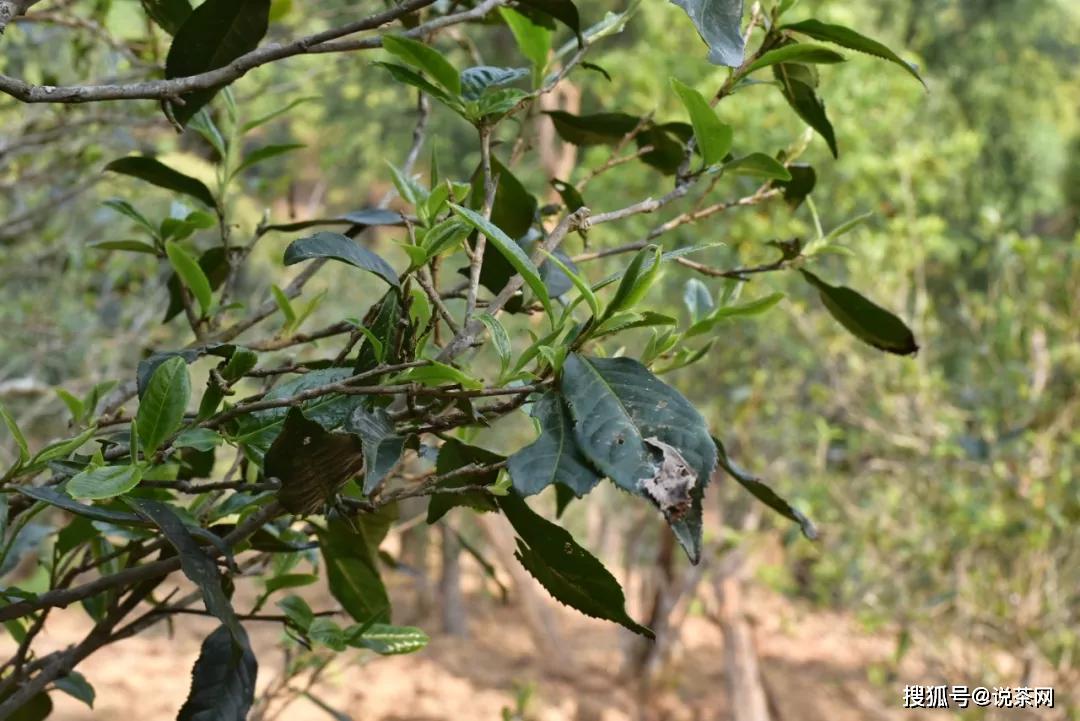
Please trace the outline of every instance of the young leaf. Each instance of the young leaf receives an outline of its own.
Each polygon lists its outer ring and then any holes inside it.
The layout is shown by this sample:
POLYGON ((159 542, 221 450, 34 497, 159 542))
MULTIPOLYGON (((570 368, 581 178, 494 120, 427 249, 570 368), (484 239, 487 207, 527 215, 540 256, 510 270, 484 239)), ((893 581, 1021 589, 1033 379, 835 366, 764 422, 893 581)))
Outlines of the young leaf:
POLYGON ((460 96, 462 91, 461 77, 455 67, 446 60, 443 54, 424 43, 402 36, 386 35, 381 39, 384 49, 408 64, 427 73, 446 90, 454 96, 460 96))
MULTIPOLYGON (((224 67, 239 57, 255 49, 267 33, 271 0, 207 0, 194 9, 176 33, 166 58, 165 75, 168 79, 188 77, 224 67)), ((183 105, 166 100, 176 121, 183 126, 218 93, 218 87, 204 90, 196 90, 180 95, 183 105)))
POLYGON ((750 73, 778 63, 793 62, 820 64, 830 64, 843 62, 845 59, 843 55, 823 46, 807 43, 792 43, 766 52, 747 68, 746 73, 750 73))
POLYGON ((315 258, 332 258, 377 275, 396 288, 401 287, 396 271, 385 260, 347 236, 336 233, 323 231, 310 236, 293 241, 287 248, 284 255, 284 265, 290 265, 315 258))
POLYGON ((88 469, 74 476, 67 484, 66 491, 74 499, 98 500, 110 498, 126 493, 137 486, 142 477, 142 470, 139 466, 126 464, 121 466, 105 466, 88 469))
POLYGON ((615 622, 634 632, 649 638, 655 637, 652 631, 634 621, 626 612, 624 593, 617 581, 599 560, 578 544, 569 532, 532 511, 523 499, 514 492, 497 498, 498 505, 518 535, 516 557, 556 600, 589 616, 615 622))
POLYGON ((708 60, 714 64, 735 67, 742 63, 745 49, 741 28, 743 0, 670 0, 685 11, 695 26, 699 34, 709 47, 708 60))
POLYGON ((178 714, 177 721, 244 721, 253 703, 257 670, 257 660, 247 641, 238 645, 227 626, 221 625, 203 641, 199 656, 192 670, 192 685, 187 699, 178 714))
POLYGON ((829 285, 809 271, 801 270, 802 276, 818 290, 821 300, 831 315, 852 334, 869 345, 887 352, 900 355, 914 355, 919 349, 912 331, 896 316, 850 288, 829 285))
POLYGON ((144 453, 148 458, 155 453, 163 441, 171 435, 180 427, 191 392, 190 381, 186 362, 183 357, 175 356, 166 360, 155 369, 140 401, 137 416, 138 432, 144 453))
POLYGON ((784 165, 770 156, 760 152, 756 152, 746 156, 729 161, 724 167, 725 172, 733 172, 737 174, 764 179, 784 181, 791 181, 792 175, 784 165))
POLYGON ((535 402, 531 413, 541 424, 541 435, 533 442, 508 458, 508 471, 514 487, 520 495, 527 496, 539 493, 552 483, 559 483, 572 490, 576 496, 585 496, 600 480, 600 476, 592 467, 578 446, 573 434, 573 421, 557 393, 549 392, 535 402))
POLYGON ((534 22, 530 18, 519 12, 510 8, 500 8, 499 11, 513 35, 522 54, 532 63, 534 75, 534 82, 540 79, 548 61, 548 57, 551 47, 551 39, 552 33, 550 29, 534 22))
MULTIPOLYGON (((153 158, 141 156, 130 156, 114 160, 105 166, 105 170, 115 172, 137 178, 162 188, 191 196, 211 208, 217 208, 216 200, 207 186, 201 181, 173 169, 153 158)), ((119 210, 122 206, 113 201, 109 206, 119 210)))
POLYGON ((903 60, 885 45, 844 26, 824 23, 815 19, 811 19, 804 21, 782 26, 781 30, 800 33, 821 41, 830 42, 855 51, 869 54, 889 61, 902 68, 925 86, 925 84, 914 65, 903 60))
POLYGON ((721 121, 705 99, 697 90, 682 83, 677 78, 672 78, 671 83, 686 109, 690 117, 698 147, 701 151, 706 166, 711 166, 721 161, 729 152, 732 144, 733 132, 731 127, 721 121))
POLYGON ((732 318, 756 315, 766 312, 784 298, 784 293, 776 292, 751 301, 734 305, 728 305, 717 309, 704 318, 694 323, 684 334, 684 338, 688 339, 711 331, 714 327, 723 321, 732 318))
POLYGON ((2 403, 0 403, 0 414, 8 430, 15 442, 18 449, 20 463, 25 463, 30 457, 28 444, 24 436, 18 426, 14 418, 2 403))
POLYGON ((271 284, 270 290, 275 302, 285 321, 283 326, 286 331, 292 330, 296 325, 297 316, 291 302, 282 289, 275 284, 271 284))
POLYGON ((714 302, 707 286, 700 279, 692 278, 685 283, 683 300, 693 322, 697 321, 708 315, 714 306, 714 302))
POLYGON ((623 275, 615 294, 601 318, 606 319, 621 311, 632 309, 644 296, 658 277, 662 267, 662 260, 661 249, 655 245, 648 245, 637 252, 623 275))
POLYGON ((524 280, 543 305, 550 319, 554 316, 548 291, 540 276, 539 271, 517 243, 508 236, 498 227, 478 213, 462 206, 451 204, 453 211, 478 231, 483 233, 524 280))
POLYGON ((201 312, 204 317, 210 314, 214 303, 212 290, 210 281, 202 269, 198 261, 179 245, 172 241, 167 241, 164 247, 170 263, 177 275, 199 303, 201 312))
POLYGON ((362 623, 370 622, 373 618, 376 622, 390 622, 390 602, 374 561, 374 549, 369 548, 365 535, 354 530, 348 522, 340 520, 328 521, 326 530, 318 532, 323 557, 331 593, 355 621, 362 623))
POLYGON ((508 368, 512 353, 512 348, 510 339, 505 329, 499 321, 493 316, 487 313, 479 314, 479 318, 488 329, 495 350, 500 362, 500 376, 505 375, 508 368))

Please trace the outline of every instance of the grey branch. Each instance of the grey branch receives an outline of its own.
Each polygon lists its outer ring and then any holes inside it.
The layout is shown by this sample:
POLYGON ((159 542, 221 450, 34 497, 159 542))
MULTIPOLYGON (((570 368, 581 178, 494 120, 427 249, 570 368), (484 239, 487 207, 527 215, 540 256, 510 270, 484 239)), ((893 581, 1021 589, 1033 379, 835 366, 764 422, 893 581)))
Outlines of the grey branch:
POLYGON ((0 0, 0 35, 15 17, 25 14, 26 10, 41 0, 0 0))

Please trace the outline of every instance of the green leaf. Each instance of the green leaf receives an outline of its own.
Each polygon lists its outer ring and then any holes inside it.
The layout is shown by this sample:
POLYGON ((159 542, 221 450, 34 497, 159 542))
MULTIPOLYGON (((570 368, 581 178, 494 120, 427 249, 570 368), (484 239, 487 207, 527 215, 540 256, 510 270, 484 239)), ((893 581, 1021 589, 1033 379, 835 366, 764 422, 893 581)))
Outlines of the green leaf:
POLYGON ((14 418, 2 403, 0 403, 0 414, 8 430, 15 442, 18 449, 20 463, 25 463, 30 457, 28 444, 24 436, 18 426, 14 418))
POLYGON ((810 19, 801 22, 785 25, 780 29, 806 35, 820 41, 830 42, 855 51, 872 55, 889 61, 902 68, 925 86, 924 82, 914 65, 903 60, 885 45, 844 26, 824 23, 815 19, 810 19))
POLYGON ((287 248, 284 255, 284 265, 291 265, 315 258, 332 258, 377 275, 395 288, 401 287, 396 271, 385 260, 347 236, 337 233, 323 231, 310 236, 293 241, 287 248))
POLYGON ((462 92, 462 86, 460 74, 445 58, 443 54, 424 43, 403 36, 383 35, 382 40, 383 48, 406 63, 422 71, 426 72, 446 90, 454 96, 460 96, 462 92))
POLYGON ((70 671, 66 675, 59 678, 54 682, 56 688, 66 693, 72 697, 84 703, 92 709, 96 694, 93 687, 82 674, 76 671, 70 671))
POLYGON ((550 29, 532 21, 529 17, 513 9, 504 7, 498 10, 512 33, 523 56, 527 58, 532 64, 534 73, 534 83, 540 80, 544 69, 547 65, 552 41, 552 33, 550 29))
POLYGON ((142 477, 142 469, 135 465, 126 464, 121 466, 105 466, 84 470, 72 478, 66 486, 67 493, 76 499, 98 500, 110 498, 126 493, 138 485, 142 477))
POLYGON ((602 319, 606 319, 621 311, 629 310, 641 300, 658 277, 662 267, 661 249, 655 245, 648 245, 637 252, 629 264, 611 301, 603 314, 602 319))
POLYGON ((331 593, 355 621, 362 623, 370 622, 373 618, 376 622, 390 622, 390 601, 374 561, 374 549, 369 548, 364 534, 356 532, 347 521, 333 520, 328 522, 326 530, 318 532, 320 543, 331 593))
MULTIPOLYGON (((127 498, 126 503, 141 516, 159 528, 166 539, 177 550, 184 575, 199 588, 207 611, 216 617, 231 636, 237 647, 247 645, 247 636, 231 604, 229 596, 224 590, 217 562, 206 553, 183 522, 175 510, 165 503, 149 499, 127 498)), ((202 531, 220 548, 224 548, 224 542, 206 531, 202 531)))
POLYGON ((113 198, 103 202, 103 205, 133 220, 150 234, 154 238, 158 238, 158 229, 144 216, 128 202, 118 198, 113 198))
POLYGON ((695 323, 685 332, 684 337, 688 339, 711 331, 721 322, 731 318, 757 315, 766 312, 782 300, 786 296, 781 292, 776 292, 757 299, 743 303, 721 307, 712 312, 706 317, 695 323))
POLYGON ((144 393, 141 398, 137 414, 138 433, 145 456, 150 457, 157 451, 161 444, 181 426, 191 390, 186 361, 181 357, 175 356, 162 362, 154 371, 144 393))
POLYGON ((76 502, 66 493, 53 486, 17 486, 16 490, 24 496, 62 509, 68 512, 94 520, 117 525, 147 525, 141 518, 133 514, 109 509, 98 506, 84 504, 76 502))
MULTIPOLYGON (((8 716, 4 721, 43 721, 51 715, 53 710, 53 703, 48 693, 41 691, 32 696, 15 710, 12 715, 8 716)), ((4 702, 8 697, 17 691, 19 687, 15 686, 0 696, 0 703, 4 702)))
POLYGON ((704 420, 694 407, 676 390, 662 382, 638 361, 627 358, 589 358, 573 353, 565 361, 559 383, 566 404, 574 421, 574 437, 583 453, 592 465, 623 489, 649 499, 661 510, 693 563, 700 559, 701 537, 701 500, 703 491, 716 464, 716 451, 704 420))
POLYGON ((364 463, 362 440, 352 433, 336 433, 325 430, 319 423, 308 419, 299 408, 291 407, 288 412, 281 432, 267 451, 264 460, 265 476, 276 478, 282 483, 277 497, 287 511, 297 514, 310 514, 321 510, 343 485, 359 473, 364 463))
POLYGON ((245 155, 242 161, 232 173, 232 177, 238 175, 247 169, 263 161, 306 147, 304 144, 273 144, 261 147, 245 155))
POLYGON ((547 257, 545 263, 550 262, 556 266, 574 286, 589 307, 594 317, 599 317, 601 313, 600 305, 599 301, 588 282, 577 272, 561 259, 554 253, 545 253, 547 257))
POLYGON ((395 211, 376 208, 364 208, 337 216, 312 219, 283 224, 272 224, 264 227, 264 232, 274 231, 283 232, 294 232, 321 225, 349 225, 360 228, 379 226, 397 226, 404 225, 404 217, 395 211))
POLYGON ((508 236, 498 227, 477 212, 452 203, 451 207, 456 214, 486 236, 523 279, 543 305, 550 319, 554 316, 548 291, 540 276, 539 271, 517 243, 508 236))
POLYGON ((495 351, 500 362, 500 377, 504 375, 508 369, 512 354, 512 348, 510 339, 505 329, 502 325, 495 317, 488 313, 482 313, 478 317, 488 329, 495 351))
POLYGON ((701 37, 709 47, 708 59, 713 64, 734 67, 741 65, 745 50, 741 27, 743 4, 742 0, 670 0, 676 5, 683 9, 691 19, 701 37))
POLYGON ((532 511, 523 499, 514 492, 497 499, 498 506, 510 522, 518 536, 516 557, 556 600, 589 616, 615 622, 634 632, 649 638, 654 638, 652 631, 634 621, 626 612, 624 592, 616 580, 599 560, 578 544, 569 532, 532 511))
POLYGON ((212 430, 207 428, 191 428, 181 432, 172 443, 173 448, 193 448, 200 451, 208 451, 218 446, 223 442, 223 438, 219 434, 212 430))
POLYGON ((558 134, 563 141, 579 146, 608 145, 617 144, 641 125, 642 118, 622 113, 601 113, 577 116, 563 111, 545 111, 552 121, 558 134))
MULTIPOLYGON (((455 439, 449 439, 441 446, 436 463, 436 473, 441 476, 445 475, 469 465, 485 466, 495 464, 505 460, 502 456, 481 448, 463 443, 455 439)), ((491 494, 481 491, 465 493, 436 493, 430 497, 427 518, 427 524, 433 524, 453 507, 466 506, 481 512, 497 510, 491 494)), ((499 471, 495 469, 483 473, 460 475, 440 482, 438 489, 455 489, 467 486, 486 486, 497 482, 499 471)))
POLYGON ((461 115, 465 116, 465 107, 459 98, 432 83, 411 69, 407 67, 393 63, 375 62, 374 64, 387 70, 396 81, 410 85, 419 89, 461 115))
POLYGON ((284 318, 283 329, 290 330, 295 326, 297 318, 295 311, 288 297, 280 287, 272 283, 270 289, 276 305, 284 318))
POLYGON ((178 714, 177 721, 245 721, 253 703, 257 673, 257 662, 248 642, 238 645, 227 628, 222 624, 203 641, 199 656, 192 671, 192 685, 187 699, 178 714))
POLYGON ((157 249, 152 245, 143 241, 130 239, 128 240, 104 241, 90 244, 88 247, 98 250, 120 250, 155 255, 158 253, 157 249))
POLYGON ((368 626, 353 626, 346 630, 346 641, 349 646, 367 649, 381 655, 392 655, 413 653, 422 649, 427 645, 430 639, 421 629, 409 626, 394 626, 380 623, 376 623, 368 626))
POLYGON ((241 133, 245 134, 256 128, 257 128, 290 111, 301 104, 312 101, 322 99, 317 96, 306 96, 294 100, 260 117, 245 123, 241 126, 241 133))
POLYGON ((731 127, 720 120, 713 109, 701 94, 695 89, 682 83, 677 78, 672 78, 671 83, 686 109, 690 117, 698 147, 701 151, 706 167, 720 162, 730 151, 733 138, 733 131, 731 127))
POLYGON ((372 493, 401 459, 405 446, 405 439, 396 433, 395 427, 386 410, 382 408, 370 409, 360 406, 353 412, 345 423, 344 430, 357 435, 362 439, 364 458, 364 478, 362 490, 366 496, 372 493))
POLYGON ((307 629, 307 636, 313 641, 336 651, 343 651, 346 647, 345 634, 339 625, 331 619, 326 617, 317 617, 312 620, 307 629))
MULTIPOLYGON (((166 58, 165 76, 169 79, 193 76, 223 67, 256 48, 268 30, 268 18, 271 4, 270 0, 206 0, 193 11, 176 33, 166 58)), ((173 117, 182 127, 213 98, 219 88, 204 89, 181 94, 182 104, 163 101, 170 105, 173 117)))
POLYGON ((210 314, 213 307, 213 293, 210 281, 200 266, 198 261, 179 245, 172 241, 168 241, 165 245, 166 253, 173 268, 177 275, 191 292, 200 305, 201 312, 204 317, 210 314))
MULTIPOLYGON (((224 250, 219 244, 199 255, 198 266, 202 273, 208 280, 211 291, 216 291, 225 281, 228 277, 230 270, 224 250)), ((179 275, 173 273, 168 280, 167 285, 169 296, 169 304, 162 322, 166 323, 183 311, 183 302, 181 293, 182 283, 179 275)))
POLYGON ((437 361, 432 361, 427 365, 413 368, 405 372, 399 379, 403 382, 415 382, 430 386, 441 386, 445 384, 455 384, 467 389, 479 389, 483 387, 483 383, 454 367, 437 361))
POLYGON ((765 483, 734 464, 729 458, 720 440, 713 437, 718 453, 718 460, 721 467, 756 498, 783 516, 798 523, 803 534, 808 540, 816 540, 818 536, 817 530, 811 520, 778 495, 765 483))
POLYGON ((843 55, 823 46, 807 43, 791 43, 766 52, 747 68, 746 74, 780 63, 793 62, 820 64, 830 64, 844 62, 845 59, 843 55))
POLYGON ((559 483, 569 488, 579 497, 588 493, 600 480, 600 476, 590 464, 578 445, 573 433, 573 420, 556 392, 548 392, 534 403, 532 414, 540 423, 542 434, 533 442, 508 458, 508 470, 514 487, 521 496, 529 496, 540 492, 553 483, 559 483))
POLYGON ((189 0, 141 0, 142 6, 147 15, 158 25, 170 35, 174 35, 190 15, 192 10, 189 0))
POLYGON ((40 466, 51 461, 65 458, 84 444, 97 432, 96 426, 90 426, 74 438, 58 441, 48 445, 32 457, 29 462, 29 466, 40 466))
POLYGON ((774 76, 778 82, 783 96, 799 116, 825 139, 833 156, 838 158, 838 148, 834 130, 827 116, 824 103, 817 93, 804 67, 794 63, 781 63, 773 66, 774 76))
POLYGON ((792 210, 796 208, 803 203, 813 190, 816 184, 816 171, 810 166, 806 164, 792 164, 786 167, 791 176, 791 181, 774 181, 772 185, 783 189, 785 201, 792 210))
POLYGON ((277 606, 281 609, 290 622, 302 631, 306 633, 309 627, 315 618, 314 613, 307 602, 303 599, 295 595, 289 595, 277 602, 277 606))
POLYGON ((770 180, 790 181, 792 177, 787 168, 781 163, 767 154, 756 152, 744 157, 732 160, 725 164, 724 170, 735 174, 770 180))
POLYGON ((580 24, 580 17, 577 8, 572 0, 519 0, 520 4, 542 12, 558 20, 566 25, 574 32, 578 39, 579 47, 584 45, 580 24))
POLYGON ((831 315, 850 332, 864 342, 883 351, 900 355, 914 355, 919 348, 912 332, 901 319, 850 288, 830 285, 809 271, 800 270, 803 277, 818 290, 821 300, 831 315))
MULTIPOLYGON (((191 196, 211 208, 217 208, 216 200, 209 189, 202 181, 174 170, 153 158, 142 156, 129 156, 111 162, 105 166, 105 170, 131 176, 165 189, 191 196)), ((110 206, 117 210, 120 206, 114 202, 110 206)))
POLYGON ((509 84, 528 75, 530 71, 526 68, 513 68, 486 66, 475 66, 462 71, 461 76, 464 97, 468 100, 476 100, 483 96, 487 90, 509 84))

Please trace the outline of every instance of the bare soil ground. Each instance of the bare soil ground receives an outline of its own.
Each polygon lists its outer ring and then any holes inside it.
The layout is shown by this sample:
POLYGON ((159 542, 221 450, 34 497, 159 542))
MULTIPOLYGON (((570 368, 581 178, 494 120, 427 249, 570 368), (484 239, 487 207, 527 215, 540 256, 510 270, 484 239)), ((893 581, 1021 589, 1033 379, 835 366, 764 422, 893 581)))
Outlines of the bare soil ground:
MULTIPOLYGON (((619 675, 625 634, 619 627, 560 608, 556 616, 578 668, 553 668, 536 654, 518 609, 479 592, 468 596, 471 635, 465 639, 438 635, 436 618, 419 621, 434 636, 428 648, 414 655, 382 658, 355 651, 345 654, 314 688, 315 696, 358 721, 499 721, 503 708, 513 708, 518 690, 529 683, 535 689, 525 717, 530 721, 699 721, 729 718, 722 663, 722 638, 716 627, 705 618, 691 617, 684 626, 682 648, 660 682, 643 698, 637 684, 619 675)), ((902 678, 884 689, 869 682, 867 669, 888 659, 894 650, 891 637, 866 635, 847 616, 810 611, 770 593, 757 590, 748 599, 765 681, 778 721, 845 721, 953 718, 949 712, 918 712, 901 709, 902 678)), ((58 721, 160 721, 173 720, 187 693, 191 669, 203 637, 216 626, 212 619, 181 615, 171 629, 163 623, 144 634, 106 648, 79 667, 98 692, 93 711, 60 693, 53 693, 58 721)), ((274 649, 282 631, 276 623, 248 623, 260 664, 259 687, 264 689, 281 670, 281 654, 274 649)), ((51 650, 77 641, 91 625, 80 608, 56 613, 41 640, 51 650)), ((324 721, 332 717, 306 699, 298 699, 277 718, 292 721, 324 721)), ((332 607, 332 601, 321 592, 308 595, 314 608, 332 607)), ((914 660, 904 672, 909 683, 920 682, 918 665, 914 660)))

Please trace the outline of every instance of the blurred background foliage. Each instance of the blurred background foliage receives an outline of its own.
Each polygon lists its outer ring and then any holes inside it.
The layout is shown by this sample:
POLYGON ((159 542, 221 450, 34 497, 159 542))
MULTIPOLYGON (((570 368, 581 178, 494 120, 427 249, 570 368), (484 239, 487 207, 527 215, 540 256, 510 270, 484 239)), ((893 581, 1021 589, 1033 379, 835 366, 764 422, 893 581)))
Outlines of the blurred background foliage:
MULTIPOLYGON (((727 325, 704 361, 675 373, 674 381, 699 407, 740 464, 767 478, 822 528, 821 541, 809 543, 781 519, 764 515, 760 525, 709 529, 714 537, 762 547, 779 541, 783 551, 758 567, 761 580, 786 593, 853 612, 869 626, 897 633, 900 653, 912 642, 972 683, 996 678, 995 651, 1003 651, 1029 673, 1032 667, 1076 668, 1080 653, 1080 324, 1080 6, 1071 0, 891 0, 880 3, 803 0, 792 17, 815 16, 861 29, 918 62, 929 91, 894 69, 858 56, 824 74, 822 90, 841 143, 838 161, 816 137, 803 157, 818 169, 814 203, 825 231, 866 212, 873 215, 842 239, 853 255, 828 259, 823 274, 865 292, 909 321, 923 348, 915 361, 883 355, 859 344, 817 308, 806 285, 776 273, 746 285, 745 298, 782 290, 788 297, 766 316, 727 325), (979 654, 935 642, 947 636, 975 641, 979 654)), ((130 224, 101 203, 119 195, 159 218, 170 211, 161 194, 100 173, 103 163, 132 151, 156 152, 187 173, 208 175, 208 147, 192 132, 177 137, 151 102, 78 106, 26 106, 0 99, 0 390, 25 427, 42 440, 62 432, 66 413, 52 386, 84 393, 97 382, 131 377, 140 350, 167 347, 182 334, 182 319, 162 328, 167 270, 150 256, 91 249, 90 243, 127 238, 130 224)), ((251 144, 302 143, 307 147, 259 166, 233 201, 244 234, 267 212, 276 220, 311 217, 373 205, 390 186, 386 162, 399 164, 412 132, 416 110, 372 63, 377 54, 300 57, 255 70, 234 87, 241 112, 250 119, 303 100, 250 137, 251 144)), ((709 65, 693 29, 670 3, 646 0, 624 32, 607 40, 591 58, 611 76, 580 68, 571 77, 584 112, 613 110, 683 121, 669 76, 709 92, 723 82, 725 70, 709 65)), ((123 78, 135 64, 159 57, 165 46, 112 47, 95 28, 145 43, 146 29, 132 0, 93 0, 85 27, 23 20, 4 35, 0 71, 40 83, 75 83, 80 78, 123 78)), ((754 264, 774 258, 768 239, 813 238, 815 219, 806 204, 793 212, 780 204, 723 214, 665 235, 665 248, 716 241, 712 265, 754 264)), ((748 87, 719 106, 723 119, 735 127, 735 152, 777 152, 805 128, 769 87, 748 87)), ((444 176, 469 177, 478 160, 469 126, 436 107, 420 165, 434 152, 444 176)), ((664 191, 655 172, 634 163, 589 183, 584 200, 597 212, 664 191)), ((309 325, 363 314, 379 289, 357 286, 356 276, 328 268, 305 294, 330 291, 309 325)), ((279 39, 326 26, 355 11, 343 0, 323 2, 313 9, 277 0, 271 34, 279 39)), ((525 65, 504 27, 474 34, 451 33, 459 59, 496 65, 525 65)), ((243 282, 255 302, 288 280, 279 258, 288 236, 271 236, 243 282)), ((658 218, 639 216, 589 233, 590 250, 642 238, 658 218)), ((691 271, 671 269, 650 297, 657 311, 686 315, 681 296, 691 271)), ((514 169, 531 193, 551 199, 549 180, 536 165, 514 169)), ((712 499, 729 519, 750 502, 722 486, 712 499)), ((725 179, 718 192, 735 199, 754 190, 753 179, 725 179)), ((622 2, 580 3, 587 25, 622 2)), ((379 248, 398 267, 406 260, 387 232, 379 248)), ((597 279, 628 261, 618 256, 589 266, 597 279)), ((584 149, 583 167, 596 167, 608 157, 602 149, 584 149)), ((497 447, 502 429, 481 439, 497 447)), ((569 524, 585 522, 575 507, 569 524)))

